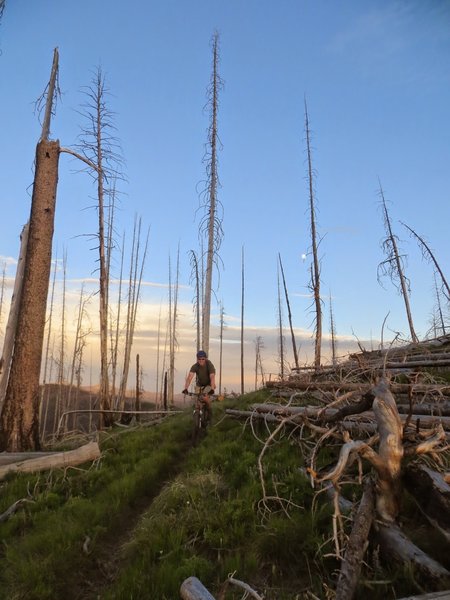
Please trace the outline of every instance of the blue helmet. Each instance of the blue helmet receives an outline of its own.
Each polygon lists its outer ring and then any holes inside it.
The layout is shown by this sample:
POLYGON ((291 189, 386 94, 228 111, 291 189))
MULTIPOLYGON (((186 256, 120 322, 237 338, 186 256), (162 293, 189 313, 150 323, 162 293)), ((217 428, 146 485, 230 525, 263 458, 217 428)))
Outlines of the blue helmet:
POLYGON ((207 356, 207 355, 205 351, 201 350, 199 352, 198 350, 196 357, 197 355, 197 359, 201 358, 205 358, 206 360, 207 356))

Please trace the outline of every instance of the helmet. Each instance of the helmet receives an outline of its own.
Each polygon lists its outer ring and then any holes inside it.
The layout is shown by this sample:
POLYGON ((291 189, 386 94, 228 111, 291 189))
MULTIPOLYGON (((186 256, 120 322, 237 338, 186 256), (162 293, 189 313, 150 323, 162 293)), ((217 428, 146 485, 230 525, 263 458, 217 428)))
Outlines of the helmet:
POLYGON ((196 357, 197 355, 197 359, 200 358, 205 358, 206 360, 207 356, 207 355, 205 351, 201 350, 199 352, 198 350, 196 357))

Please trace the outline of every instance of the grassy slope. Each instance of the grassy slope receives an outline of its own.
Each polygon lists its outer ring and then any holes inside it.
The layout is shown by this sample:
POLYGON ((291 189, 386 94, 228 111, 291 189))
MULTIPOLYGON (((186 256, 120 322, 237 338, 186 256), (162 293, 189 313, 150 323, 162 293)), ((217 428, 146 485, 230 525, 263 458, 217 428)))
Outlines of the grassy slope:
MULTIPOLYGON (((179 587, 186 576, 197 575, 215 596, 229 573, 248 583, 268 600, 306 598, 307 589, 320 598, 325 598, 327 586, 333 587, 333 574, 339 565, 332 557, 323 558, 324 554, 334 552, 331 542, 331 508, 325 504, 313 504, 313 491, 298 469, 302 459, 295 437, 287 435, 269 449, 264 456, 265 495, 283 497, 285 502, 270 499, 263 503, 257 460, 262 446, 249 427, 223 416, 225 406, 242 405, 262 398, 250 394, 246 399, 214 405, 214 425, 198 447, 192 448, 190 442, 190 413, 173 416, 160 426, 131 432, 118 431, 102 434, 100 442, 103 456, 100 462, 85 469, 68 469, 33 476, 27 475, 15 476, 0 484, 0 514, 18 499, 31 495, 33 500, 0 527, 0 598, 38 600, 78 599, 87 598, 173 600, 179 597, 179 587)), ((384 584, 361 585, 360 598, 396 598, 395 587, 383 572, 384 584)), ((227 599, 242 597, 242 591, 229 589, 227 599)), ((263 441, 268 435, 263 428, 257 434, 263 441)), ((404 591, 416 590, 405 582, 404 591)))

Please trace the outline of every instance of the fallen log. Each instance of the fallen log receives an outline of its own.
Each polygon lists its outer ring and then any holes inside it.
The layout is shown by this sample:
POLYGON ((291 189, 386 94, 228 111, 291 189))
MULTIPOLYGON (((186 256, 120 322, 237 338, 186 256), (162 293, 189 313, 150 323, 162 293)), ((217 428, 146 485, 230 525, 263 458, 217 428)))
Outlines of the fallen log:
MULTIPOLYGON (((444 581, 450 583, 450 572, 444 567, 423 551, 410 540, 400 529, 396 524, 392 523, 384 525, 380 522, 373 523, 371 534, 371 543, 374 543, 380 547, 381 553, 384 558, 393 560, 398 564, 403 565, 409 563, 425 576, 427 580, 432 581, 436 583, 444 581)), ((340 494, 338 500, 340 510, 346 514, 350 514, 354 504, 340 494)), ((327 485, 326 490, 332 502, 337 492, 333 486, 327 485)))
POLYGON ((74 450, 63 452, 59 452, 48 455, 8 464, 0 467, 0 481, 8 474, 14 472, 36 472, 44 470, 48 470, 54 468, 64 468, 70 466, 75 466, 87 462, 92 461, 100 457, 100 450, 97 442, 90 442, 74 450))
POLYGON ((365 487, 362 498, 353 522, 353 526, 342 563, 336 590, 335 600, 351 600, 355 593, 361 570, 363 558, 366 550, 368 537, 371 529, 374 517, 375 499, 372 482, 368 482, 365 487))
POLYGON ((398 600, 450 600, 450 590, 445 591, 435 592, 419 595, 415 595, 402 598, 398 600))
MULTIPOLYGON (((329 381, 323 382, 317 381, 309 382, 295 381, 295 379, 286 381, 270 381, 266 382, 266 388, 285 388, 303 391, 313 390, 332 391, 338 390, 345 391, 359 391, 363 394, 372 389, 374 384, 370 382, 364 383, 352 383, 340 381, 333 382, 329 381)), ((450 396, 450 385, 438 384, 404 384, 394 383, 390 385, 390 389, 393 394, 404 394, 408 393, 417 394, 426 394, 431 392, 446 396, 450 396)))
POLYGON ((391 523, 387 525, 379 523, 374 527, 375 533, 375 539, 379 544, 384 556, 391 558, 400 564, 410 563, 416 567, 427 579, 436 583, 443 580, 450 583, 450 572, 438 562, 424 552, 418 547, 400 530, 398 526, 391 523))
POLYGON ((180 588, 180 597, 184 600, 215 600, 208 590, 206 589, 198 578, 192 576, 183 581, 180 588))
POLYGON ((416 499, 421 510, 432 526, 436 528, 445 538, 450 543, 450 485, 444 480, 444 476, 423 464, 415 463, 411 463, 406 467, 404 475, 404 482, 407 489, 416 499))
MULTIPOLYGON (((312 419, 317 419, 320 411, 322 421, 326 422, 326 417, 332 417, 337 413, 338 409, 309 406, 284 406, 279 404, 269 403, 263 403, 261 404, 255 404, 251 407, 257 413, 271 413, 275 415, 285 416, 303 416, 312 419)), ((426 428, 434 427, 441 424, 445 430, 450 430, 450 417, 446 417, 438 415, 424 415, 416 416, 413 414, 409 424, 426 428)), ((375 418, 372 411, 366 411, 359 414, 359 417, 367 420, 375 418)), ((408 415, 401 414, 400 418, 403 424, 408 420, 408 415)), ((342 423, 348 422, 349 417, 346 417, 342 423)), ((357 419, 357 415, 353 415, 353 420, 357 419)))

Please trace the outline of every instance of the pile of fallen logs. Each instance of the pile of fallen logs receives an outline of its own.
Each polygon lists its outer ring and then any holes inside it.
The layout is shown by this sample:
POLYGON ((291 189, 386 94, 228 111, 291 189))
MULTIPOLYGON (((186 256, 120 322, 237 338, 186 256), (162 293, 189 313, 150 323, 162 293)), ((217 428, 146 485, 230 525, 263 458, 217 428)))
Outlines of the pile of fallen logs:
MULTIPOLYGON (((342 523, 342 512, 353 516, 353 530, 348 538, 334 526, 335 555, 341 560, 341 570, 336 589, 336 600, 351 599, 354 595, 365 551, 369 542, 379 547, 386 558, 411 565, 427 583, 428 590, 450 588, 450 573, 446 567, 412 543, 399 527, 402 497, 406 489, 444 545, 450 543, 450 384, 433 382, 425 373, 408 377, 409 383, 398 383, 385 366, 395 363, 396 370, 401 360, 383 357, 384 364, 370 373, 364 364, 365 376, 337 380, 335 369, 331 378, 323 374, 317 378, 293 377, 288 381, 267 384, 279 401, 252 405, 248 411, 227 409, 229 417, 266 422, 270 440, 283 428, 296 428, 298 436, 309 442, 303 446, 306 464, 302 471, 316 489, 325 488, 332 499, 335 512, 333 524, 342 523), (330 441, 341 444, 334 464, 324 468, 317 467, 317 459, 321 448, 330 441), (341 495, 344 476, 346 481, 363 483, 364 491, 357 506, 341 495), (312 438, 315 445, 311 452, 312 438)), ((433 365, 450 364, 450 360, 436 353, 437 358, 433 365)), ((425 363, 419 353, 414 361, 405 359, 404 364, 425 363)))

